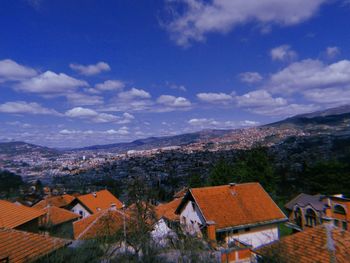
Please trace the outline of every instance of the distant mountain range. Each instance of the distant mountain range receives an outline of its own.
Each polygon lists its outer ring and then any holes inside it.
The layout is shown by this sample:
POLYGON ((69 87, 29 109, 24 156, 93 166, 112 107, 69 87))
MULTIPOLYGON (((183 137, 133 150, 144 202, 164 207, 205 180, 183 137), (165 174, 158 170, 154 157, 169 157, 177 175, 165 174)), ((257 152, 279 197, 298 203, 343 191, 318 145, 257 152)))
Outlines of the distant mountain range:
MULTIPOLYGON (((303 130, 311 134, 323 134, 342 135, 350 136, 350 105, 347 105, 339 107, 306 114, 299 115, 280 121, 262 126, 261 128, 269 127, 282 128, 295 128, 303 130)), ((182 146, 197 142, 210 141, 216 138, 222 137, 233 132, 235 130, 205 130, 198 132, 165 137, 153 137, 141 139, 126 143, 119 143, 103 145, 97 145, 70 150, 71 151, 105 151, 117 153, 122 153, 131 150, 141 150, 173 146, 182 146)), ((0 154, 15 155, 29 153, 39 153, 43 155, 57 155, 65 151, 62 150, 58 150, 22 142, 7 142, 3 143, 0 143, 0 154)))

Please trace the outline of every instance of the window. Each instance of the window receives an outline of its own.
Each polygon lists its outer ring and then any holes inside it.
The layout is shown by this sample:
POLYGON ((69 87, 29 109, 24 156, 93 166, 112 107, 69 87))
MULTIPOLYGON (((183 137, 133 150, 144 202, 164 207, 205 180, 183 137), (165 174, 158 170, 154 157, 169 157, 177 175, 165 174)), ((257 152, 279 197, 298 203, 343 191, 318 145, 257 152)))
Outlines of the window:
POLYGON ((312 227, 317 225, 316 216, 316 214, 314 210, 310 208, 306 210, 306 216, 305 214, 306 221, 306 225, 312 227))
POLYGON ((343 230, 347 230, 347 222, 343 221, 342 224, 342 226, 343 230))
POLYGON ((236 230, 233 230, 233 234, 237 234, 238 232, 237 228, 236 230))
POLYGON ((343 206, 339 205, 335 205, 333 209, 334 213, 345 215, 346 215, 346 212, 343 206))
POLYGON ((296 225, 299 225, 297 226, 302 227, 302 213, 300 208, 298 206, 294 212, 294 218, 296 225))
POLYGON ((335 219, 334 222, 333 222, 336 227, 340 226, 339 225, 339 221, 335 219))
POLYGON ((84 212, 80 210, 79 212, 80 216, 83 216, 84 213, 82 213, 84 212))
POLYGON ((251 230, 248 226, 248 228, 245 228, 245 232, 249 232, 251 230))

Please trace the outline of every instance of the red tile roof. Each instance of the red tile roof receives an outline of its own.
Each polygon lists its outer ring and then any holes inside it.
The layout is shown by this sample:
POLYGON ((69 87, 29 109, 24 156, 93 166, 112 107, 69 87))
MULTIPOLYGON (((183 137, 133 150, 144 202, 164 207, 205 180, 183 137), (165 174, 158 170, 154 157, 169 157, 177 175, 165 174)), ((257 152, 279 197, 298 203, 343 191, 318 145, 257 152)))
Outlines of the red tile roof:
POLYGON ((162 217, 163 217, 171 221, 178 221, 179 219, 179 215, 175 214, 175 211, 176 209, 180 204, 182 200, 181 198, 177 198, 165 204, 160 204, 155 208, 156 214, 158 219, 162 217))
POLYGON ((39 217, 45 214, 45 212, 34 208, 27 207, 23 205, 19 204, 15 204, 4 200, 0 200, 0 227, 4 228, 14 228, 26 223, 39 217))
POLYGON ((63 194, 65 195, 55 196, 49 197, 43 200, 42 200, 33 206, 35 208, 42 209, 48 206, 49 205, 53 206, 60 207, 60 208, 68 206, 75 198, 74 196, 67 194, 63 194))
POLYGON ((53 206, 49 206, 45 208, 42 210, 46 213, 44 219, 44 225, 49 226, 54 226, 80 218, 80 215, 74 213, 64 209, 53 206))
MULTIPOLYGON (((74 231, 74 238, 77 239, 83 239, 83 240, 96 238, 99 237, 103 237, 111 235, 115 233, 119 230, 123 228, 124 220, 124 213, 120 211, 116 210, 107 209, 99 212, 80 220, 73 223, 74 231)), ((125 215, 127 221, 129 219, 128 215, 125 215)))
POLYGON ((66 240, 27 232, 10 229, 0 228, 0 260, 8 258, 10 263, 22 263, 32 262, 52 252, 69 244, 71 241, 66 240))
POLYGON ((350 262, 350 234, 348 231, 344 231, 331 225, 324 224, 283 238, 278 242, 272 244, 261 248, 256 251, 258 254, 269 257, 271 256, 275 257, 276 253, 282 260, 286 259, 287 260, 282 262, 294 263, 315 263, 313 262, 324 263, 334 262, 341 263, 346 263, 350 262), (330 261, 332 257, 334 261, 330 261))
POLYGON ((193 188, 189 190, 190 194, 185 196, 184 201, 177 211, 181 208, 183 204, 190 195, 193 197, 206 221, 214 221, 216 225, 216 229, 221 229, 246 225, 262 224, 273 221, 282 220, 287 220, 287 218, 259 183, 245 183, 243 184, 228 185, 198 188, 193 188))
POLYGON ((115 205, 117 209, 121 209, 123 206, 122 202, 119 200, 112 194, 107 190, 102 190, 97 192, 79 196, 78 195, 77 200, 81 203, 93 213, 96 213, 102 210, 108 209, 109 207, 110 209, 112 205, 115 205))

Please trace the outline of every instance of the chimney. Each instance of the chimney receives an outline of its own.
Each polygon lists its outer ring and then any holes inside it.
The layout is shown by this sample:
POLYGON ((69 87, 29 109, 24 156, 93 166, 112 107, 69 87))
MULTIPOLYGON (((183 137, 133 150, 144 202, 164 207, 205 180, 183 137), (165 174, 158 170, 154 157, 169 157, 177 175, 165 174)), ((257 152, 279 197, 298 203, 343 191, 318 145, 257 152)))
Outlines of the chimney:
POLYGON ((97 193, 95 192, 93 192, 92 195, 96 198, 97 197, 97 193))
POLYGON ((209 241, 214 242, 216 242, 216 229, 215 224, 217 224, 213 221, 208 221, 207 224, 207 236, 209 240, 209 241))
POLYGON ((236 186, 236 183, 232 182, 228 184, 230 185, 228 186, 232 187, 236 186))

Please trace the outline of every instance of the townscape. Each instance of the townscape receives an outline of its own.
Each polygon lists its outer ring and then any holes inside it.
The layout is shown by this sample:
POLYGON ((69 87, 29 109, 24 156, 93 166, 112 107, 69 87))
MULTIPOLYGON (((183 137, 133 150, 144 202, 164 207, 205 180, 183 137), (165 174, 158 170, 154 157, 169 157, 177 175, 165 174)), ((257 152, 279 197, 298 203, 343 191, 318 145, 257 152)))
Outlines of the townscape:
POLYGON ((350 0, 67 0, 1 0, 0 5, 0 263, 350 263, 350 33, 349 28, 350 0))

